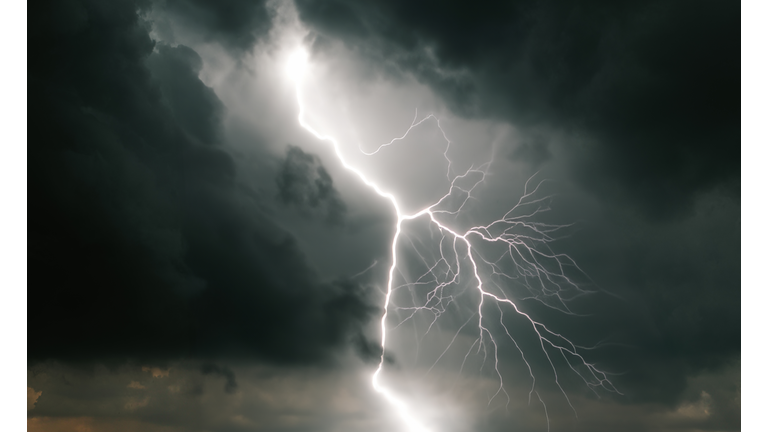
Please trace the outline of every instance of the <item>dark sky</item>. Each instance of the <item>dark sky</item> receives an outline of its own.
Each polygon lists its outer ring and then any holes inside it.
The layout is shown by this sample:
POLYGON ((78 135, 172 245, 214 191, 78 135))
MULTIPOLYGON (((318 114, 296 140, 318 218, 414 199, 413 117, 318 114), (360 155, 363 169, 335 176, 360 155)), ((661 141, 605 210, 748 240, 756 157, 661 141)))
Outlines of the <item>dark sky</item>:
MULTIPOLYGON (((481 1, 477 2, 182 0, 72 0, 38 2, 28 15, 27 86, 27 426, 29 431, 89 430, 98 431, 408 431, 391 406, 371 388, 370 377, 379 362, 382 317, 397 216, 394 209, 341 163, 331 146, 299 126, 296 90, 285 69, 290 55, 302 45, 310 60, 301 85, 305 119, 319 132, 334 136, 345 159, 397 198, 403 212, 415 212, 449 192, 453 177, 478 168, 454 185, 473 192, 460 213, 440 220, 458 231, 499 219, 542 179, 544 183, 520 214, 539 208, 526 221, 562 226, 547 247, 567 264, 561 279, 525 274, 524 257, 475 239, 483 282, 552 332, 553 343, 578 349, 578 358, 550 345, 544 348, 524 316, 480 300, 463 243, 455 253, 463 273, 433 311, 408 309, 426 302, 420 276, 433 265, 446 278, 440 253, 453 257, 449 239, 424 218, 403 224, 394 284, 401 287, 390 301, 383 380, 432 431, 741 431, 741 9, 733 1, 481 1), (586 365, 604 371, 611 384, 584 383, 586 365), (415 118, 426 120, 373 156, 366 155, 405 133, 415 118), (477 327, 477 310, 484 313, 485 334, 477 327)), ((445 208, 464 202, 464 192, 454 188, 445 208)), ((542 267, 557 273, 557 259, 542 267)))

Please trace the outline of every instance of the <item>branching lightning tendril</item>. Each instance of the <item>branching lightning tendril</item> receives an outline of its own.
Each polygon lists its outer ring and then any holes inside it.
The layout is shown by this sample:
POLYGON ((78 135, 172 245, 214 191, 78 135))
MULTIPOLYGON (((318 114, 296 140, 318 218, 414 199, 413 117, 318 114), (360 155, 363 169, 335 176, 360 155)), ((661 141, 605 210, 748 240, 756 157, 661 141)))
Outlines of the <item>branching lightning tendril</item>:
POLYGON ((394 407, 410 431, 429 431, 426 427, 414 417, 406 402, 380 383, 387 343, 387 319, 393 306, 392 295, 396 290, 421 284, 434 285, 422 305, 398 308, 411 312, 398 326, 412 318, 418 311, 427 311, 435 316, 426 333, 455 299, 453 295, 445 295, 446 288, 458 282, 462 259, 468 259, 477 292, 480 298, 477 310, 459 329, 447 347, 432 366, 433 368, 453 344, 460 331, 472 321, 476 320, 479 334, 465 356, 462 368, 472 350, 492 351, 495 371, 499 385, 489 403, 503 392, 509 400, 499 368, 497 337, 488 327, 483 314, 484 306, 494 303, 499 313, 499 323, 527 365, 532 383, 528 395, 529 404, 534 393, 543 406, 549 430, 549 419, 544 402, 536 387, 536 377, 523 351, 504 322, 504 310, 510 311, 525 319, 538 338, 538 344, 548 361, 556 384, 570 406, 576 412, 558 378, 558 372, 548 350, 559 352, 570 367, 593 392, 598 388, 620 394, 608 378, 606 373, 587 361, 578 351, 586 348, 576 345, 524 312, 490 277, 480 277, 484 270, 499 278, 516 279, 526 287, 531 296, 519 300, 532 299, 567 314, 576 315, 568 308, 567 301, 590 292, 583 289, 566 274, 566 266, 582 271, 568 255, 555 253, 547 246, 554 238, 554 233, 568 225, 552 225, 531 221, 534 216, 546 210, 549 197, 539 198, 535 196, 545 181, 540 181, 534 186, 529 185, 533 177, 526 182, 524 192, 517 204, 501 218, 486 225, 479 225, 461 232, 440 220, 440 215, 458 215, 470 199, 475 188, 485 179, 490 163, 471 168, 462 174, 452 175, 448 150, 451 143, 442 128, 438 118, 431 114, 419 120, 418 111, 406 133, 370 152, 360 151, 367 155, 374 155, 384 148, 404 139, 413 129, 430 119, 434 119, 447 144, 443 154, 448 163, 447 176, 451 182, 449 191, 436 202, 412 214, 404 214, 394 194, 384 190, 346 160, 336 139, 318 131, 305 120, 305 108, 302 97, 302 78, 308 65, 308 52, 299 48, 289 59, 288 71, 294 84, 299 108, 298 123, 319 140, 329 142, 342 165, 380 196, 390 201, 398 217, 391 245, 391 265, 389 269, 383 314, 381 320, 381 359, 372 377, 372 387, 394 407), (424 217, 440 232, 440 257, 432 266, 421 256, 428 270, 418 280, 398 286, 393 285, 398 267, 397 248, 404 222, 424 217), (477 242, 503 245, 506 251, 494 261, 483 256, 476 246, 477 242), (502 270, 499 262, 508 256, 518 275, 512 276, 502 270), (447 208, 451 197, 464 196, 454 209, 447 208), (443 244, 449 244, 448 253, 444 253, 443 244), (489 283, 498 293, 486 288, 489 283))

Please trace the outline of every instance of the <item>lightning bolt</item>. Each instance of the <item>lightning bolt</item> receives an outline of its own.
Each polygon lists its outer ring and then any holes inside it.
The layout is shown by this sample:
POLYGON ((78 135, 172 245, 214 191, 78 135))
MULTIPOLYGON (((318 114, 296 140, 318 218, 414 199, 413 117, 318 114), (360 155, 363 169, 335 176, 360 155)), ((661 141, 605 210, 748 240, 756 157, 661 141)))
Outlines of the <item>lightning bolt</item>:
POLYGON ((448 163, 447 175, 451 182, 447 193, 434 203, 412 214, 403 213, 397 199, 392 193, 384 190, 361 171, 348 163, 340 149, 338 140, 317 130, 305 120, 306 108, 302 98, 302 80, 310 63, 307 51, 299 47, 289 58, 288 73, 295 86, 295 94, 299 108, 298 123, 316 139, 330 143, 343 167, 353 173, 377 194, 391 203, 397 217, 395 233, 391 243, 391 265, 388 273, 384 310, 381 318, 381 359, 371 379, 373 389, 393 406, 410 431, 427 432, 429 429, 413 416, 407 403, 379 381, 385 362, 387 322, 391 309, 410 311, 407 317, 397 325, 401 325, 419 312, 432 313, 435 317, 427 329, 427 334, 438 319, 457 298, 449 289, 460 283, 461 260, 468 260, 473 284, 479 295, 479 305, 471 317, 459 329, 447 347, 432 366, 433 368, 452 346, 460 331, 476 317, 478 336, 465 355, 460 373, 469 355, 477 347, 487 357, 489 347, 493 353, 493 363, 499 385, 489 403, 503 392, 509 405, 509 395, 504 388, 503 376, 499 370, 497 338, 487 325, 487 318, 482 314, 486 305, 495 305, 499 313, 499 323, 506 336, 514 344, 527 367, 532 383, 528 394, 529 405, 534 394, 543 406, 550 430, 546 405, 536 389, 536 377, 524 353, 504 322, 504 309, 524 319, 538 338, 538 344, 549 363, 554 379, 568 404, 576 411, 560 383, 557 369, 549 351, 559 352, 572 371, 579 376, 593 392, 599 387, 610 392, 621 394, 608 378, 607 373, 599 369, 580 354, 580 350, 589 349, 576 345, 520 309, 519 305, 507 296, 499 283, 496 283, 491 276, 518 282, 531 294, 519 300, 531 299, 570 315, 577 315, 568 308, 567 301, 592 292, 583 289, 566 274, 566 268, 574 268, 584 274, 578 266, 567 254, 555 254, 547 244, 555 240, 555 232, 568 226, 533 222, 531 219, 548 208, 549 197, 536 197, 544 181, 530 186, 533 176, 527 182, 518 203, 501 218, 486 225, 478 225, 463 231, 451 227, 440 218, 459 215, 472 196, 474 189, 485 180, 490 162, 451 177, 451 162, 447 153, 451 143, 441 126, 438 118, 431 114, 419 119, 418 110, 411 125, 403 135, 381 145, 371 152, 359 151, 370 156, 403 139, 415 128, 431 119, 435 121, 447 144, 443 155, 448 163), (418 254, 428 270, 415 281, 395 286, 395 273, 398 269, 398 246, 405 222, 426 217, 441 237, 439 242, 440 258, 430 266, 423 255, 418 254), (411 288, 417 285, 434 285, 421 304, 412 307, 398 307, 392 303, 393 292, 406 287, 411 288), (495 260, 485 258, 475 243, 503 245, 505 252, 495 260), (517 274, 509 275, 502 270, 500 261, 508 256, 517 274), (489 270, 490 276, 484 278, 480 275, 489 270))

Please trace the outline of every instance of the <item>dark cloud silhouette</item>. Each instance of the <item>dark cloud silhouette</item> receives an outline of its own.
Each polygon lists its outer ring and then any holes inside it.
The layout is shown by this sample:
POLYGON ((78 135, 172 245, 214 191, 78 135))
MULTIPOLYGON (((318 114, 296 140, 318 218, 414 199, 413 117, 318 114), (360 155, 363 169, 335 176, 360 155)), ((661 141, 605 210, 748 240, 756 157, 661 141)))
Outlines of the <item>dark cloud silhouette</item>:
POLYGON ((226 0, 222 1, 208 0, 159 0, 152 3, 152 8, 157 12, 173 16, 175 22, 188 27, 208 41, 218 42, 228 48, 239 52, 246 51, 252 48, 259 38, 264 36, 269 30, 271 26, 271 17, 264 0, 226 0))
POLYGON ((192 140, 199 140, 199 144, 220 144, 219 132, 223 115, 224 107, 212 90, 206 86, 199 80, 198 75, 202 67, 202 61, 198 54, 188 47, 181 45, 175 48, 161 44, 156 47, 159 55, 151 55, 146 62, 154 80, 162 87, 163 101, 170 110, 176 123, 183 128, 186 133, 186 137, 192 140))
POLYGON ((280 200, 285 204, 293 205, 306 214, 314 213, 332 224, 340 224, 343 219, 346 207, 333 185, 333 181, 317 156, 305 153, 301 148, 294 146, 288 146, 286 157, 278 173, 276 180, 280 200))
MULTIPOLYGON (((318 362, 327 360, 374 311, 352 282, 321 282, 290 233, 278 226, 239 181, 232 156, 217 146, 224 107, 214 93, 197 78, 201 60, 190 47, 157 45, 151 40, 133 2, 116 2, 108 7, 100 2, 83 1, 72 5, 70 23, 55 25, 33 17, 30 22, 29 105, 29 219, 30 313, 44 318, 30 322, 28 356, 31 362, 47 359, 98 361, 127 359, 168 359, 216 355, 268 359, 285 362, 318 362)), ((332 185, 326 173, 321 186, 332 185)))

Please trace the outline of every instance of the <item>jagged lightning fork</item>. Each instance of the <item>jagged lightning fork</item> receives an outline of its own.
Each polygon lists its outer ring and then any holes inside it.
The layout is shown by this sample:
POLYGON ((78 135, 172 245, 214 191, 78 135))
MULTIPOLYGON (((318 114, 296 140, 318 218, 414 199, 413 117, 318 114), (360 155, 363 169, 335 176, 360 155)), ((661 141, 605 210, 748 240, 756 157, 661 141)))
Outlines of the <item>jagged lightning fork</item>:
MULTIPOLYGON (((394 195, 383 190, 358 169, 348 164, 334 138, 319 132, 306 122, 301 83, 308 66, 308 53, 301 47, 291 55, 288 64, 288 73, 294 83, 299 110, 298 123, 318 139, 331 144, 341 164, 380 196, 390 201, 397 215, 396 227, 391 247, 392 261, 388 274, 384 311, 381 320, 381 359, 372 377, 372 387, 394 406, 402 419, 413 432, 429 430, 412 416, 406 403, 379 382, 379 378, 384 365, 387 336, 386 322, 393 304, 392 296, 395 291, 406 287, 410 289, 418 285, 435 285, 422 305, 397 308, 411 312, 398 326, 411 319, 417 312, 426 311, 435 315, 427 333, 458 295, 444 293, 447 289, 458 284, 462 260, 467 259, 471 263, 472 275, 480 299, 476 312, 458 329, 457 334, 476 316, 479 335, 466 354, 461 369, 475 346, 487 357, 489 344, 492 349, 493 362, 499 386, 489 403, 503 392, 509 400, 498 365, 498 350, 495 336, 484 323, 483 306, 486 301, 495 304, 500 313, 499 322, 508 338, 512 341, 528 368, 532 381, 528 401, 535 394, 543 406, 549 430, 549 418, 545 404, 536 388, 536 377, 523 351, 504 322, 504 308, 510 309, 529 323, 549 364, 556 383, 569 405, 574 409, 558 378, 557 370, 547 348, 560 352, 568 365, 594 392, 597 387, 620 394, 603 372, 582 357, 578 350, 583 349, 534 319, 518 307, 493 280, 493 276, 514 280, 531 294, 528 298, 567 314, 576 315, 566 306, 569 300, 588 293, 566 275, 565 266, 581 270, 571 258, 564 254, 556 254, 548 246, 557 231, 567 226, 531 222, 531 217, 548 210, 549 196, 537 198, 537 193, 545 181, 539 181, 533 188, 529 184, 533 177, 526 182, 524 192, 517 204, 500 219, 459 232, 438 219, 440 215, 458 215, 469 201, 475 188, 484 181, 490 162, 451 177, 451 162, 447 155, 451 143, 442 128, 438 118, 430 114, 419 120, 417 112, 411 125, 403 135, 377 147, 373 152, 362 152, 370 156, 405 138, 409 132, 429 119, 434 119, 447 144, 443 154, 448 163, 447 174, 451 181, 449 191, 435 203, 411 215, 402 212, 394 195), (440 256, 433 265, 414 248, 428 270, 416 280, 394 287, 395 272, 399 266, 397 248, 404 222, 427 216, 441 236, 439 246, 440 256), (506 251, 494 261, 486 259, 473 244, 474 240, 503 245, 506 251), (517 275, 511 276, 502 271, 499 262, 507 256, 512 262, 517 275), (481 265, 487 266, 491 274, 484 280, 481 276, 481 265), (457 196, 464 198, 452 210, 449 204, 457 196), (500 294, 496 294, 485 285, 496 287, 500 294), (443 243, 449 243, 448 253, 444 252, 443 243), (464 186, 459 182, 470 182, 470 187, 464 186), (462 257, 461 244, 466 251, 462 257)), ((455 336, 429 370, 435 366, 456 340, 455 336)))

